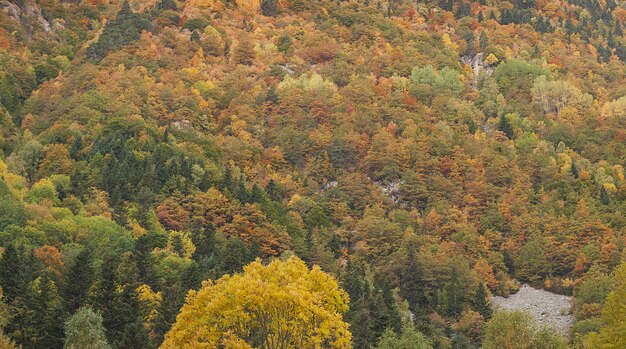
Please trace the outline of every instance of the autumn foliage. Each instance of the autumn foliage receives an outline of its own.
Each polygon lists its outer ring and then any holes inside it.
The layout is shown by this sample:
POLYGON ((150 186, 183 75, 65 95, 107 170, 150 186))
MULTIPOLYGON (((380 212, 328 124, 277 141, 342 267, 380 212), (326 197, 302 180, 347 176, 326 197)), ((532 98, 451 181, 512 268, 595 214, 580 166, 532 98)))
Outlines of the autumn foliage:
MULTIPOLYGON (((0 15, 0 343, 27 348, 56 348, 94 336, 103 348, 156 348, 183 335, 211 347, 256 348, 280 335, 254 337, 262 323, 248 316, 245 331, 232 324, 238 301, 271 312, 269 300, 281 306, 297 300, 307 309, 328 316, 323 332, 300 332, 295 346, 344 347, 371 349, 415 344, 437 348, 498 347, 504 337, 512 345, 549 337, 559 344, 608 346, 620 328, 620 274, 626 242, 626 47, 624 2, 575 0, 436 1, 220 0, 57 1, 7 0, 0 15), (488 299, 513 293, 524 283, 574 297, 572 334, 563 342, 520 317, 495 316, 488 299), (273 272, 293 281, 288 294, 273 272), (502 335, 522 323, 524 336, 502 335), (192 308, 195 303, 220 306, 218 310, 192 308), (317 301, 331 295, 328 309, 317 301), (319 291, 312 279, 328 288, 319 291), (205 330, 194 332, 185 323, 205 330)), ((273 322, 289 328, 312 320, 308 315, 289 322, 273 322)))
POLYGON ((342 320, 341 314, 348 310, 348 298, 346 293, 340 290, 336 281, 316 266, 311 270, 295 256, 284 261, 276 260, 265 266, 258 260, 244 267, 243 273, 224 277, 214 282, 206 282, 199 291, 190 293, 175 323, 166 336, 162 348, 194 348, 223 346, 227 348, 284 348, 324 347, 329 348, 350 348, 351 338, 347 323, 342 320))

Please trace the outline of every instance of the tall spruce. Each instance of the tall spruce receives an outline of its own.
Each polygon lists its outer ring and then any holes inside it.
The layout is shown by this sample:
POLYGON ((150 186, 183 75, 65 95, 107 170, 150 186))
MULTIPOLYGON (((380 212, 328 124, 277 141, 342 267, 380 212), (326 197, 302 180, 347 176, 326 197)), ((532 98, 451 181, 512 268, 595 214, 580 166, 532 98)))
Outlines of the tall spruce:
POLYGON ((81 306, 85 305, 88 299, 89 291, 94 281, 95 276, 93 271, 91 254, 90 250, 86 248, 78 254, 73 263, 67 270, 63 291, 62 293, 65 303, 66 310, 70 313, 76 312, 81 306))
POLYGON ((488 295, 487 290, 484 283, 480 283, 479 287, 474 297, 473 306, 476 311, 483 316, 486 322, 491 318, 492 314, 492 310, 488 300, 488 295))

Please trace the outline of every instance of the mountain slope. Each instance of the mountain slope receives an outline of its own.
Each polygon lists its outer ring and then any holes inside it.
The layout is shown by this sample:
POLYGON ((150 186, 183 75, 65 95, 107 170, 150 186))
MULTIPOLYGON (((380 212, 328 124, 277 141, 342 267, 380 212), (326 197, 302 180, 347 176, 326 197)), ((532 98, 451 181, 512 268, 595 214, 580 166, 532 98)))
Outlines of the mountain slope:
POLYGON ((388 327, 400 334, 403 323, 411 322, 438 347, 479 345, 488 314, 481 309, 488 293, 505 295, 517 289, 515 279, 577 297, 575 332, 583 336, 600 328, 600 308, 610 288, 587 299, 585 286, 590 280, 605 279, 624 259, 626 216, 626 96, 623 23, 626 18, 626 4, 612 1, 402 1, 194 0, 183 2, 163 0, 127 2, 3 2, 0 6, 0 98, 2 122, 0 188, 5 209, 0 220, 1 284, 11 317, 3 332, 26 347, 59 347, 65 337, 58 324, 86 304, 101 314, 108 342, 115 347, 156 347, 172 325, 189 289, 199 289, 201 281, 236 272, 257 257, 265 260, 293 254, 337 277, 352 301, 347 316, 355 348, 373 348, 388 327), (22 265, 19 277, 10 276, 12 265, 22 265), (118 317, 115 309, 130 309, 118 317))

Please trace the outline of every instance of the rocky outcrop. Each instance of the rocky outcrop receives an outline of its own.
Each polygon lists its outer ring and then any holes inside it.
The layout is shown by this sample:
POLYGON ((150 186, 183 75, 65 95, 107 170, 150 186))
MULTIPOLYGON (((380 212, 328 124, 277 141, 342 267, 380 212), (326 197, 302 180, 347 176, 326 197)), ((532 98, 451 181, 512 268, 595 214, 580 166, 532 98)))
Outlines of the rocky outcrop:
POLYGON ((389 183, 379 182, 374 182, 381 190, 385 195, 391 199, 394 205, 400 204, 400 189, 403 181, 399 180, 395 180, 389 183))
POLYGON ((466 65, 470 66, 473 72, 474 76, 474 82, 476 82, 479 76, 480 72, 484 72, 488 75, 492 74, 494 70, 494 67, 489 65, 485 63, 484 53, 478 53, 472 56, 465 56, 461 57, 461 62, 466 65))
POLYGON ((0 10, 2 10, 9 18, 14 20, 16 21, 20 21, 21 14, 22 12, 20 8, 15 4, 11 2, 4 0, 0 0, 0 10))
POLYGON ((46 20, 42 14, 41 7, 34 1, 28 0, 17 2, 13 2, 6 0, 0 0, 0 11, 5 12, 8 17, 16 22, 22 24, 25 28, 30 29, 29 32, 38 30, 42 30, 47 33, 51 31, 51 24, 46 20))

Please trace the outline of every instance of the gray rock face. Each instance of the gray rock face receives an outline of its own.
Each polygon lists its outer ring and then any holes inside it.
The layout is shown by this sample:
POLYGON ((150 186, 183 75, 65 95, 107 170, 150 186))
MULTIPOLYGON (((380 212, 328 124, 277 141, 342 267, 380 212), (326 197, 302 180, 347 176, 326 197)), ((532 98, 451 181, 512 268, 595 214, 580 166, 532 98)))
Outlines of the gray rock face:
POLYGON ((567 296, 555 294, 544 290, 536 289, 528 285, 523 285, 517 293, 506 298, 497 296, 492 298, 492 304, 495 309, 514 310, 519 310, 529 312, 537 323, 553 328, 565 336, 567 336, 574 321, 574 318, 570 311, 572 298, 567 296))
POLYGON ((386 184, 381 182, 374 182, 380 188, 383 193, 391 199, 394 205, 398 205, 400 202, 399 192, 400 194, 400 188, 404 181, 399 180, 395 180, 390 183, 386 184))
POLYGON ((40 6, 33 2, 30 3, 25 3, 23 14, 23 17, 32 19, 33 22, 38 24, 47 34, 51 29, 50 23, 43 17, 40 6))
POLYGON ((478 53, 473 56, 465 56, 461 57, 461 64, 465 64, 470 66, 474 74, 474 83, 476 83, 478 79, 480 72, 483 71, 488 75, 491 75, 494 71, 494 67, 487 65, 484 61, 485 58, 483 53, 478 53))
POLYGON ((0 10, 4 11, 7 15, 10 18, 16 21, 19 21, 20 19, 21 14, 21 10, 18 6, 11 2, 5 0, 1 0, 0 3, 0 10))
POLYGON ((28 23, 30 25, 38 27, 47 33, 51 31, 50 23, 43 17, 40 6, 34 1, 22 1, 17 3, 6 0, 0 0, 0 10, 5 12, 9 18, 16 22, 24 24, 28 23))

